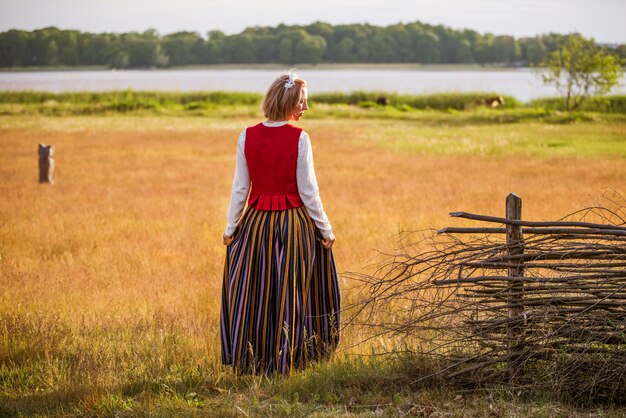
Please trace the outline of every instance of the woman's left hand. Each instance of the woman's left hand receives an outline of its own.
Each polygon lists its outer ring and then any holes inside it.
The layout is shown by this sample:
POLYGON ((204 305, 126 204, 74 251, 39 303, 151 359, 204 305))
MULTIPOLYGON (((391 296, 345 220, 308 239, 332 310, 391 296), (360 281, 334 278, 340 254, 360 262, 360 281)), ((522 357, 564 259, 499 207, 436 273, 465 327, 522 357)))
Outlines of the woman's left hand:
POLYGON ((223 235, 223 244, 227 246, 230 246, 234 240, 234 235, 229 236, 225 235, 223 235))
POLYGON ((322 244, 326 249, 330 249, 332 248, 335 241, 335 240, 334 236, 332 236, 322 239, 322 244))

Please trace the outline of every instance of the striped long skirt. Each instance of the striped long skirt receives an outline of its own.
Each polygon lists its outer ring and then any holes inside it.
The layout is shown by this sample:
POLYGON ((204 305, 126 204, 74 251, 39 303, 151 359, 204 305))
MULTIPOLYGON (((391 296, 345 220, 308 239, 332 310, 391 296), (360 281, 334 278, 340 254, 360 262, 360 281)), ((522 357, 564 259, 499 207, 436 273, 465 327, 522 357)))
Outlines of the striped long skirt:
POLYGON ((321 238, 305 208, 301 207, 280 211, 261 211, 248 207, 242 218, 233 243, 228 247, 224 271, 220 328, 221 334, 222 362, 233 367, 237 373, 285 373, 305 367, 307 363, 327 359, 334 351, 339 341, 340 296, 336 269, 332 252, 322 247, 321 238))

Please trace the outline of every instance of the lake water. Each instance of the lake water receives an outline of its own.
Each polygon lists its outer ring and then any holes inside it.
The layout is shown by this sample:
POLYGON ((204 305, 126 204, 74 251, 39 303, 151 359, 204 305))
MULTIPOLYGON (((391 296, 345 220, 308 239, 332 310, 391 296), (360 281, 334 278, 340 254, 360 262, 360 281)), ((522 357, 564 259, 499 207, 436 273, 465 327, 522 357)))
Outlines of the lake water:
MULTIPOLYGON (((441 92, 494 92, 514 96, 523 101, 541 97, 558 95, 553 88, 543 85, 531 69, 476 70, 472 71, 392 69, 347 69, 312 69, 302 70, 297 73, 309 83, 309 93, 334 91, 349 92, 357 90, 394 92, 402 94, 423 94, 441 92)), ((56 92, 78 91, 137 90, 188 91, 245 91, 262 93, 280 71, 263 69, 196 69, 190 70, 54 71, 18 72, 0 72, 0 91, 30 90, 56 92)), ((626 77, 622 77, 620 86, 613 89, 612 94, 626 94, 626 77)))

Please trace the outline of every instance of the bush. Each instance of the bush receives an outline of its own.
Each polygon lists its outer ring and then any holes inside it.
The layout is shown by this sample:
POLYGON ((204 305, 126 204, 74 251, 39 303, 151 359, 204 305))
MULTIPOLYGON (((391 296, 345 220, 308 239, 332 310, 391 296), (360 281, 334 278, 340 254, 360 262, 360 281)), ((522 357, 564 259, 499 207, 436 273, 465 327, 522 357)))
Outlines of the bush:
POLYGON ((10 92, 0 92, 0 103, 23 104, 42 104, 53 100, 59 103, 67 103, 81 105, 107 103, 126 103, 120 108, 170 107, 174 105, 184 105, 194 102, 204 102, 219 105, 252 105, 260 103, 261 95, 254 93, 232 92, 191 92, 187 93, 142 91, 125 90, 127 91, 54 93, 30 91, 10 92))
POLYGON ((357 104, 359 107, 369 109, 374 108, 378 108, 379 106, 376 102, 372 101, 362 101, 357 104))
MULTIPOLYGON (((610 96, 598 96, 589 98, 588 100, 582 103, 579 109, 581 111, 586 111, 603 113, 626 114, 626 95, 612 95, 610 96)), ((564 98, 554 97, 533 100, 526 105, 529 107, 542 107, 546 109, 553 110, 565 111, 566 109, 564 98)))
MULTIPOLYGON (((311 97, 310 101, 319 103, 359 105, 362 103, 376 103, 377 99, 382 96, 386 98, 390 106, 393 106, 405 111, 411 109, 426 109, 446 111, 449 109, 462 110, 477 106, 480 101, 490 97, 502 96, 496 93, 443 93, 424 95, 400 95, 393 93, 356 91, 351 93, 320 93, 311 97)), ((512 96, 503 96, 505 104, 501 107, 510 108, 516 108, 521 106, 520 102, 512 96)))

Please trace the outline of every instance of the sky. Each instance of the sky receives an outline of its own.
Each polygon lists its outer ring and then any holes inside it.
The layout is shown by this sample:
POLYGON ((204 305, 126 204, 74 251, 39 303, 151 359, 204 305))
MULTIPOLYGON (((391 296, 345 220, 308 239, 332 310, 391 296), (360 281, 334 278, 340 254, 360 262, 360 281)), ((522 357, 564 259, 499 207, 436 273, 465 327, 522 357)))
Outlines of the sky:
POLYGON ((0 31, 11 29, 31 30, 51 26, 63 29, 76 29, 88 32, 117 32, 142 31, 152 28, 163 34, 179 31, 196 31, 205 36, 209 30, 220 30, 229 35, 242 32, 246 27, 306 24, 321 21, 333 24, 367 23, 378 26, 418 21, 431 24, 441 24, 456 29, 470 28, 482 33, 523 37, 552 32, 561 33, 577 32, 603 43, 626 43, 626 0, 363 0, 178 0, 0 0, 0 31))

